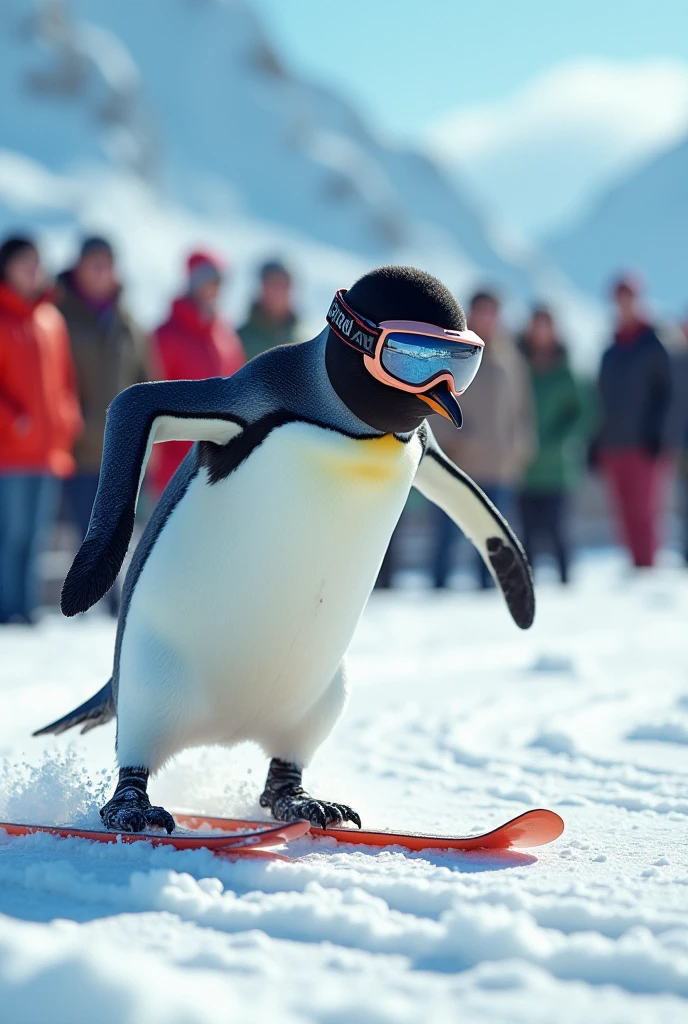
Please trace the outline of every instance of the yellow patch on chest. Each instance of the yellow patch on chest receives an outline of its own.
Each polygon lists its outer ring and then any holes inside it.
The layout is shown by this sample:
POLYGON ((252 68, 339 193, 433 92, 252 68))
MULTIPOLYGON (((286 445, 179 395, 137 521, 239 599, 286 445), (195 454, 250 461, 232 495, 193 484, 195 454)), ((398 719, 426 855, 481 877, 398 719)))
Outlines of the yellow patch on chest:
POLYGON ((378 438, 358 440, 338 435, 334 444, 332 434, 323 445, 317 445, 316 459, 318 470, 332 476, 350 481, 388 483, 396 480, 407 471, 406 464, 408 455, 407 446, 393 435, 389 434, 378 438))

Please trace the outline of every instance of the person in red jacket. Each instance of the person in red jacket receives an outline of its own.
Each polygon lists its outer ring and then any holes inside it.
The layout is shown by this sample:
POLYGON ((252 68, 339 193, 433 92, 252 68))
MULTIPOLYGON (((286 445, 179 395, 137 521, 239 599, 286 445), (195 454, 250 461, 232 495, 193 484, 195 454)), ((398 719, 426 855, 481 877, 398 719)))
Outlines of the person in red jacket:
POLYGON ((59 492, 58 481, 74 472, 73 444, 83 428, 65 322, 55 306, 46 298, 37 245, 27 237, 10 237, 0 247, 0 622, 33 622, 38 599, 37 560, 55 516, 59 492))
MULTIPOLYGON (((153 343, 153 364, 159 378, 164 380, 199 379, 217 376, 230 376, 247 361, 241 341, 231 326, 218 315, 219 300, 225 276, 224 264, 213 253, 198 251, 191 254, 187 261, 187 287, 184 295, 173 302, 169 317, 155 332, 153 343)), ((174 441, 156 446, 149 478, 156 498, 161 494, 191 447, 191 443, 174 441)))

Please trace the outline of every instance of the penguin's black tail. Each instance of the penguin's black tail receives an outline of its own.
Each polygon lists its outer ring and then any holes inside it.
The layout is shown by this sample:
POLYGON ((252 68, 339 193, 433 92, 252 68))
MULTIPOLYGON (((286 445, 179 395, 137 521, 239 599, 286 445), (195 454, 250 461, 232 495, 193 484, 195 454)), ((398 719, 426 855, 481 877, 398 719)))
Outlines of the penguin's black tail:
POLYGON ((112 680, 110 679, 103 688, 88 700, 68 714, 33 733, 33 737, 51 734, 58 735, 77 725, 82 725, 81 733, 83 734, 96 727, 106 723, 115 717, 116 709, 112 689, 112 680))

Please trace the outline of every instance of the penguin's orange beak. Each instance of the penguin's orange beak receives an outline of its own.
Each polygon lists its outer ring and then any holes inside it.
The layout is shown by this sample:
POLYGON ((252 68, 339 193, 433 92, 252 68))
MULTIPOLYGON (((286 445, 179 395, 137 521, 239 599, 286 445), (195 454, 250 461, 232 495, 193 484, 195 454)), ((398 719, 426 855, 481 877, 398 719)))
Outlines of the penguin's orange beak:
POLYGON ((461 428, 463 421, 462 412, 456 397, 446 384, 442 382, 439 386, 417 396, 422 400, 435 412, 443 416, 452 422, 457 429, 461 428))

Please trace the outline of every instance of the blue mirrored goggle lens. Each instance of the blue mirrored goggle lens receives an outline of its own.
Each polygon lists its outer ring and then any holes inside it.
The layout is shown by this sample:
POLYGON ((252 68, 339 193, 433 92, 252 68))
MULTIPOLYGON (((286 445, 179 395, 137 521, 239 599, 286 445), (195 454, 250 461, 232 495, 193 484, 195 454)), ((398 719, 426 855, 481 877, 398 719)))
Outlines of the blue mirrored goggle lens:
POLYGON ((446 341, 428 336, 404 333, 391 333, 385 338, 381 354, 381 364, 389 374, 402 382, 416 386, 429 383, 441 373, 448 373, 452 375, 457 393, 465 390, 474 378, 480 365, 483 351, 482 347, 456 341, 446 341))

